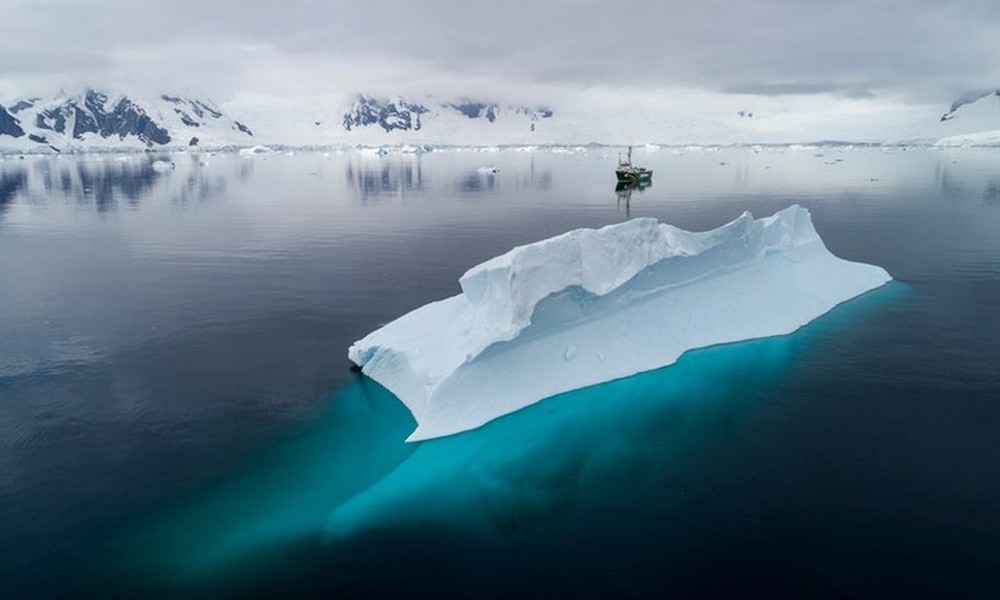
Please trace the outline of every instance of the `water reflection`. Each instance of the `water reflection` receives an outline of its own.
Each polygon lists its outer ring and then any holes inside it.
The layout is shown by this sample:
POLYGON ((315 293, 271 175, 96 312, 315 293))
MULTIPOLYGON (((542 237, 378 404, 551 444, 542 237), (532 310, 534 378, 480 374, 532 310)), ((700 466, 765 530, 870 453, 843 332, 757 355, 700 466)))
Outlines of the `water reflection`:
POLYGON ((27 186, 28 178, 26 169, 22 166, 17 166, 10 169, 0 168, 0 216, 2 216, 13 202, 19 193, 27 186))
POLYGON ((349 156, 345 162, 345 176, 347 187, 353 189, 362 202, 376 202, 411 193, 418 195, 436 190, 452 198, 457 190, 459 198, 487 193, 529 191, 546 191, 552 187, 552 171, 550 166, 537 167, 535 156, 499 153, 495 154, 472 153, 456 155, 442 152, 430 154, 371 155, 349 156), (461 167, 455 168, 456 161, 463 163, 461 167), (439 170, 439 163, 449 167, 439 170))
POLYGON ((637 192, 641 194, 644 190, 652 186, 652 181, 647 181, 638 183, 618 182, 615 188, 619 210, 624 206, 626 217, 630 216, 630 202, 633 192, 637 192))
POLYGON ((994 179, 987 185, 983 192, 982 199, 983 197, 983 205, 995 208, 1000 208, 1000 179, 994 179))
POLYGON ((487 191, 493 191, 497 189, 498 174, 499 170, 494 167, 482 167, 473 172, 467 174, 460 179, 459 186, 459 190, 463 193, 475 193, 487 191))
POLYGON ((532 189, 542 191, 549 190, 552 186, 552 172, 550 167, 540 167, 536 166, 536 159, 532 155, 529 167, 526 172, 522 172, 515 175, 512 184, 516 189, 532 189))
POLYGON ((422 171, 420 154, 397 160, 384 160, 365 157, 358 161, 348 160, 346 167, 346 179, 349 186, 354 188, 363 201, 376 201, 404 193, 424 189, 425 179, 422 171))
POLYGON ((983 206, 1000 207, 1000 177, 996 175, 1000 162, 1000 154, 991 151, 977 152, 964 151, 959 155, 944 154, 939 157, 935 172, 938 186, 944 196, 950 198, 969 198, 980 196, 983 206))
MULTIPOLYGON (((226 193, 226 179, 233 179, 230 173, 213 171, 210 177, 205 169, 209 165, 207 156, 194 154, 190 155, 126 155, 114 157, 92 156, 67 157, 63 156, 37 158, 28 163, 0 163, 0 215, 17 201, 40 204, 62 199, 80 206, 92 206, 99 213, 116 211, 123 205, 133 209, 150 198, 166 196, 181 204, 194 200, 203 200, 226 193)), ((253 173, 252 166, 241 165, 238 176, 243 181, 253 173)))

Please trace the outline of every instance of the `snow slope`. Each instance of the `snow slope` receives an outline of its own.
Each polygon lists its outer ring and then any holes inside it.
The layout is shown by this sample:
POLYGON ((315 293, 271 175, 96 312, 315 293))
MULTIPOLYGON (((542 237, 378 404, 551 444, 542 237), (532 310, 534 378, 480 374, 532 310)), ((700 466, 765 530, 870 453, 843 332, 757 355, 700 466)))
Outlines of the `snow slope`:
POLYGON ((979 95, 960 98, 953 103, 951 109, 942 116, 934 132, 937 139, 935 146, 993 146, 1000 145, 1000 89, 979 95))
POLYGON ((720 228, 706 232, 689 232, 649 219, 638 219, 596 230, 582 229, 521 247, 472 268, 460 279, 462 294, 418 308, 352 344, 347 356, 367 374, 395 394, 409 409, 419 424, 408 440, 435 438, 472 429, 552 395, 672 364, 687 350, 716 344, 790 333, 842 302, 884 284, 891 279, 882 268, 839 260, 826 249, 805 209, 794 206, 757 221, 748 213, 720 228))

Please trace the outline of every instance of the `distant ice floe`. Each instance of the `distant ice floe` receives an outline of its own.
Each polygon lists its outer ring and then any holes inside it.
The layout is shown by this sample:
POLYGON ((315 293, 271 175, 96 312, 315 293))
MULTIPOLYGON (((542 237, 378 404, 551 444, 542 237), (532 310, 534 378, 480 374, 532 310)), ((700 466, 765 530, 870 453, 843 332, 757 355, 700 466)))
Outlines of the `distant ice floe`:
POLYGON ((1000 147, 1000 130, 994 130, 966 134, 956 135, 943 138, 934 143, 934 147, 939 148, 985 147, 1000 147))
POLYGON ((358 146, 354 148, 357 153, 366 156, 385 156, 398 154, 409 155, 421 154, 434 151, 435 147, 424 145, 419 145, 406 144, 402 145, 382 146, 358 146))
MULTIPOLYGON (((299 153, 320 152, 327 154, 358 154, 362 156, 410 156, 428 153, 526 154, 581 155, 589 153, 603 157, 613 157, 622 149, 620 145, 589 144, 517 145, 460 145, 406 144, 365 146, 339 144, 310 146, 280 145, 258 145, 249 147, 234 145, 211 147, 214 153, 237 153, 243 156, 266 155, 279 153, 291 156, 299 153)), ((853 149, 855 145, 836 142, 822 142, 811 144, 771 144, 695 145, 643 144, 634 148, 647 153, 664 152, 674 155, 709 154, 741 149, 751 153, 817 152, 822 149, 836 149, 842 151, 853 149)), ((1000 131, 985 131, 937 139, 930 139, 917 143, 867 144, 890 153, 921 148, 1000 147, 1000 131)), ((108 159, 126 160, 120 152, 131 152, 137 157, 141 150, 116 147, 81 147, 69 146, 60 154, 58 150, 40 146, 28 152, 20 150, 0 147, 0 157, 45 156, 58 156, 86 154, 97 160, 104 160, 103 154, 109 155, 108 159)), ((187 154, 206 151, 206 147, 197 149, 187 148, 164 149, 163 154, 187 154)))
POLYGON ((257 146, 248 147, 239 149, 238 153, 242 156, 250 156, 258 154, 274 154, 275 152, 271 147, 264 145, 255 145, 257 146))
POLYGON ((845 261, 829 252, 814 229, 808 210, 794 205, 767 218, 754 219, 748 212, 728 224, 707 232, 690 232, 650 219, 637 219, 599 229, 580 229, 514 249, 470 269, 460 278, 461 294, 420 307, 355 342, 348 350, 349 359, 402 400, 418 423, 409 441, 445 436, 472 429, 553 395, 672 364, 687 350, 718 344, 790 333, 843 302, 892 280, 881 267, 845 261))

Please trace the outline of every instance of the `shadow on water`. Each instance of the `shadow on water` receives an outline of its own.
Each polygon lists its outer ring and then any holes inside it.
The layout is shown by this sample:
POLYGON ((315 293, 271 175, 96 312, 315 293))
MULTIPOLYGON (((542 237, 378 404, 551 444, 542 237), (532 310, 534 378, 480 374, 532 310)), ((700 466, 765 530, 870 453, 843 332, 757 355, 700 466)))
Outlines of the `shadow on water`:
POLYGON ((660 573, 658 561, 683 552, 683 544, 671 545, 670 538, 685 527, 675 514, 701 475, 733 450, 733 439, 766 434, 753 428, 768 392, 816 344, 858 326, 867 314, 906 293, 905 286, 893 284, 844 305, 792 335, 693 350, 672 366, 556 396, 464 434, 415 444, 402 442, 415 425, 401 404, 382 387, 362 376, 335 397, 329 413, 313 427, 246 467, 245 471, 155 518, 112 545, 118 572, 104 584, 143 593, 226 595, 407 592, 454 594, 462 590, 512 591, 532 580, 550 589, 628 592, 632 574, 660 573), (657 545, 650 565, 612 557, 614 547, 652 537, 657 545))

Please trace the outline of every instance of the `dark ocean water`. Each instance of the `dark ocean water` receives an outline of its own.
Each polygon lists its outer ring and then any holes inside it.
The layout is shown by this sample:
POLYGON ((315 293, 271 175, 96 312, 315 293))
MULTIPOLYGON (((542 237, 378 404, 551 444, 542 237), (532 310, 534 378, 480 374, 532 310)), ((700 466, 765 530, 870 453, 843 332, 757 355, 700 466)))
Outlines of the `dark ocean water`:
POLYGON ((655 169, 654 186, 625 197, 614 192, 616 150, 451 152, 379 157, 354 154, 173 156, 172 168, 144 155, 0 159, 0 589, 1 597, 604 597, 997 597, 1000 577, 1000 151, 848 148, 639 151, 637 160, 655 169), (761 217, 795 202, 807 206, 829 249, 843 258, 882 265, 896 281, 838 308, 792 335, 694 351, 669 368, 559 396, 465 434, 418 444, 401 442, 415 426, 406 410, 380 386, 350 371, 345 351, 352 341, 414 307, 458 292, 457 279, 467 268, 512 247, 576 228, 649 215, 690 230, 715 227, 748 210, 761 217))

